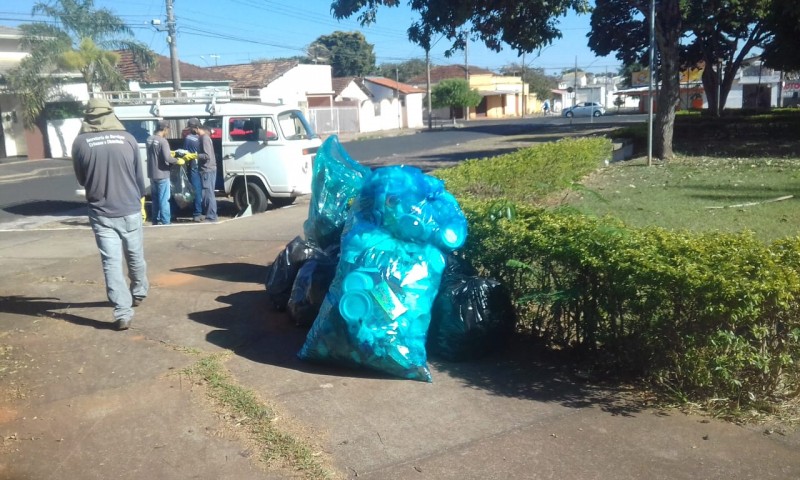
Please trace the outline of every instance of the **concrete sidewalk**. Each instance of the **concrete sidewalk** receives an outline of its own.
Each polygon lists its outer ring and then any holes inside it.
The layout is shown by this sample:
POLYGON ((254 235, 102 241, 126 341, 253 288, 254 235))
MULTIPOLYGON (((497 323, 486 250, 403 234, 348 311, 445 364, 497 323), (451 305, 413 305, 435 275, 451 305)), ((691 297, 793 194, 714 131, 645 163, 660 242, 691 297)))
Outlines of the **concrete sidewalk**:
POLYGON ((146 251, 152 288, 128 332, 113 331, 96 247, 89 228, 0 232, 0 454, 0 479, 243 479, 296 477, 296 471, 266 469, 246 442, 240 441, 236 424, 210 407, 202 389, 177 372, 211 352, 231 352, 224 365, 239 383, 276 408, 278 425, 304 437, 343 479, 633 479, 800 478, 800 435, 777 427, 741 427, 704 417, 638 408, 625 400, 630 392, 615 391, 580 381, 559 365, 539 359, 521 344, 500 356, 468 363, 431 362, 433 383, 398 380, 363 371, 307 364, 295 357, 306 336, 283 315, 268 308, 263 286, 265 267, 292 238, 301 233, 308 203, 215 224, 146 227, 146 251))

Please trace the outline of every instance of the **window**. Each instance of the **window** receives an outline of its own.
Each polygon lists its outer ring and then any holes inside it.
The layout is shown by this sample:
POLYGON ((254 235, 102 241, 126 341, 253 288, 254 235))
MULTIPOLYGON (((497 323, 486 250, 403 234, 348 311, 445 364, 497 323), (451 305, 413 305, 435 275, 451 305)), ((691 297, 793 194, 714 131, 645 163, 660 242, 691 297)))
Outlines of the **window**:
POLYGON ((288 140, 315 138, 316 135, 303 116, 301 112, 295 110, 281 113, 278 117, 278 122, 282 135, 288 140))
POLYGON ((145 143, 148 137, 154 132, 156 125, 156 120, 122 120, 122 123, 128 133, 134 136, 138 143, 145 143))

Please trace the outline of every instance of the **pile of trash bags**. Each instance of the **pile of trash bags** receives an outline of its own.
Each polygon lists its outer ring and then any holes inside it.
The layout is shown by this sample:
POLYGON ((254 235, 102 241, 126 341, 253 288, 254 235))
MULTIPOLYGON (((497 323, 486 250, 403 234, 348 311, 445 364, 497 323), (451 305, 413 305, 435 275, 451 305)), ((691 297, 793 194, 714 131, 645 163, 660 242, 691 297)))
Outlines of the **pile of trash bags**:
POLYGON ((287 311, 298 326, 312 326, 298 355, 302 359, 370 368, 402 378, 431 381, 426 348, 440 352, 445 359, 466 360, 498 349, 513 328, 514 318, 509 298, 496 281, 466 274, 449 256, 465 244, 467 233, 467 221, 455 198, 445 190, 443 182, 410 166, 391 166, 371 170, 359 164, 348 155, 335 136, 331 136, 322 145, 315 159, 309 215, 304 225, 305 240, 297 237, 279 254, 268 271, 265 283, 268 295, 276 309, 287 311))

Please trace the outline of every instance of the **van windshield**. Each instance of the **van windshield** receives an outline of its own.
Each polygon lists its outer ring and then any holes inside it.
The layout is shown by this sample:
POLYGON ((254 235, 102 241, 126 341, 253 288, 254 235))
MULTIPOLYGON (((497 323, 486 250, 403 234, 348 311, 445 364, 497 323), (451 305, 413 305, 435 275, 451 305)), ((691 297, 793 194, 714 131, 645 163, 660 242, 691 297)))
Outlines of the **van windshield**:
POLYGON ((291 111, 284 112, 278 115, 278 123, 284 137, 288 140, 292 140, 316 138, 317 136, 300 111, 293 110, 291 111))

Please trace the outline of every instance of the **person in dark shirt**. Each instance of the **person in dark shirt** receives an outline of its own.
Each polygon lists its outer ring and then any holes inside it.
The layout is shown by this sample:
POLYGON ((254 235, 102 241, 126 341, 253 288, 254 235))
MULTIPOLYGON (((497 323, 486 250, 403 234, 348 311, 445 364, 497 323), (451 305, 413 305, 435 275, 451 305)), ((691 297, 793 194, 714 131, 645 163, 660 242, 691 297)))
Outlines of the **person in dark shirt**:
POLYGON ((101 257, 106 286, 107 299, 114 305, 115 328, 122 330, 129 328, 134 314, 133 307, 139 304, 148 294, 149 286, 143 249, 143 222, 141 210, 141 201, 145 192, 144 178, 136 139, 126 131, 108 102, 102 99, 90 99, 80 133, 74 141, 72 149, 73 166, 78 183, 85 188, 89 219, 101 257), (130 288, 125 279, 123 262, 127 263, 130 288))
POLYGON ((147 174, 151 181, 152 219, 153 225, 170 225, 172 216, 170 204, 171 196, 170 176, 171 172, 171 166, 177 162, 171 155, 169 143, 166 137, 169 131, 169 123, 163 120, 158 122, 156 132, 148 137, 146 141, 147 163, 147 174))
POLYGON ((202 179, 203 213, 207 221, 215 222, 218 220, 217 211, 217 206, 215 196, 216 170, 216 160, 212 141, 210 137, 210 128, 206 125, 202 125, 197 128, 197 132, 199 136, 199 146, 197 156, 200 174, 202 179))
MULTIPOLYGON (((197 159, 195 159, 189 162, 189 180, 193 187, 195 194, 194 200, 193 217, 193 222, 202 222, 204 218, 203 215, 203 187, 202 180, 197 159)), ((199 149, 199 136, 196 129, 200 126, 199 118, 190 118, 187 123, 188 133, 184 140, 183 149, 190 153, 197 153, 199 149)))

